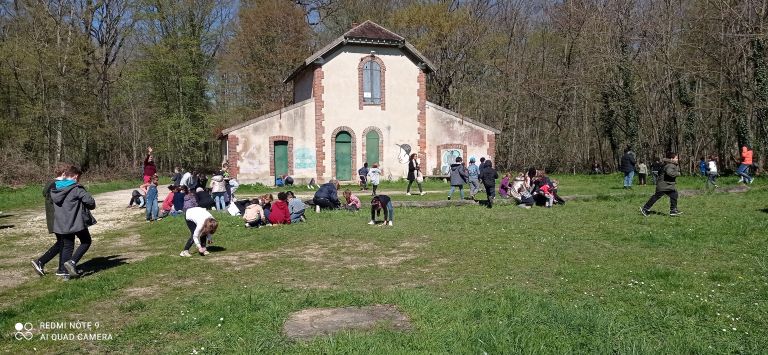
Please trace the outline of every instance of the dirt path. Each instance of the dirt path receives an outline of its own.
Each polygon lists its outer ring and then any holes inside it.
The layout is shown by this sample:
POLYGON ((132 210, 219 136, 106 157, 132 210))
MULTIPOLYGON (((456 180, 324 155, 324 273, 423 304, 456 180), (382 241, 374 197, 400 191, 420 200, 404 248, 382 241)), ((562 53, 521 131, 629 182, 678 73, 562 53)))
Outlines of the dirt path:
MULTIPOLYGON (((123 228, 130 224, 137 222, 135 217, 143 214, 144 210, 126 208, 133 189, 110 192, 94 195, 98 207, 92 212, 98 223, 90 228, 91 234, 98 234, 108 231, 123 228)), ((13 228, 8 228, 0 229, 0 236, 4 237, 29 234, 36 235, 46 235, 47 231, 44 207, 33 210, 32 209, 20 210, 7 213, 9 216, 2 219, 2 225, 13 225, 13 228)))
MULTIPOLYGON (((131 233, 131 229, 141 223, 145 210, 136 208, 126 208, 133 189, 116 191, 94 195, 98 207, 92 212, 98 223, 90 228, 93 243, 83 262, 99 257, 112 256, 111 263, 118 259, 122 263, 129 263, 141 260, 153 254, 141 244, 141 239, 137 233, 131 233), (116 237, 107 232, 125 231, 126 236, 116 237)), ((29 261, 40 256, 55 240, 47 231, 44 207, 37 209, 26 209, 4 214, 0 222, 6 228, 0 229, 2 244, 14 252, 0 257, 0 289, 12 288, 38 276, 33 271, 29 261)), ((59 258, 55 258, 45 269, 50 273, 55 272, 55 265, 59 258)))

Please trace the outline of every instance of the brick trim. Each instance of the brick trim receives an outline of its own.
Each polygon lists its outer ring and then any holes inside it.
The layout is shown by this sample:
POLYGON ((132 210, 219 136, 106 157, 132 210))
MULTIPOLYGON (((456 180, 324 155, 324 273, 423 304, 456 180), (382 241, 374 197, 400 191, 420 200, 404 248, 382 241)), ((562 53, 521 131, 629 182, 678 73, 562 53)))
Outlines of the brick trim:
POLYGON ((325 167, 324 163, 325 159, 325 155, 324 148, 325 144, 324 135, 325 131, 324 122, 324 115, 323 111, 324 107, 324 102, 323 98, 324 90, 324 84, 323 86, 324 73, 322 67, 317 66, 314 70, 313 85, 313 96, 315 103, 315 120, 316 164, 316 178, 318 183, 324 182, 323 177, 325 174, 325 167))
POLYGON ((442 149, 462 149, 462 160, 466 163, 468 158, 467 155, 468 153, 466 144, 452 143, 454 144, 442 144, 437 146, 436 151, 436 164, 435 168, 440 169, 442 162, 442 149))
POLYGON ((495 162, 494 158, 495 154, 496 144, 496 134, 492 133, 489 133, 487 137, 488 147, 487 149, 488 159, 490 159, 494 162, 495 162))
MULTIPOLYGON (((379 127, 371 126, 364 129, 361 137, 362 145, 362 159, 361 164, 366 163, 366 152, 367 134, 372 131, 376 131, 379 136, 379 156, 380 160, 384 157, 383 134, 379 127)), ((381 165, 381 161, 378 161, 379 165, 381 165)))
POLYGON ((359 100, 359 110, 362 110, 366 106, 379 106, 383 112, 386 108, 386 93, 385 89, 386 67, 381 59, 374 55, 368 55, 361 58, 358 66, 359 100), (380 82, 381 104, 365 104, 363 92, 364 92, 363 77, 364 65, 371 61, 376 62, 380 67, 380 82))
POLYGON ((336 171, 335 146, 336 137, 339 133, 344 132, 348 132, 351 137, 351 155, 352 173, 350 181, 354 181, 356 176, 355 173, 357 168, 356 157, 356 137, 354 131, 350 128, 346 126, 340 126, 333 131, 331 135, 332 145, 331 143, 332 156, 331 154, 332 164, 332 178, 337 180, 336 171))
POLYGON ((237 178, 239 171, 239 161, 241 157, 238 148, 239 141, 239 137, 233 134, 229 134, 227 137, 227 160, 229 168, 228 172, 232 177, 237 178))
POLYGON ((269 143, 270 151, 269 155, 270 163, 270 176, 276 177, 275 161, 274 158, 275 154, 274 143, 278 141, 284 141, 288 142, 288 175, 294 176, 294 169, 293 146, 293 137, 287 136, 269 136, 269 143))
MULTIPOLYGON (((425 167, 428 166, 427 159, 427 137, 426 124, 427 120, 426 115, 427 90, 426 85, 426 75, 424 71, 420 69, 418 76, 418 90, 417 88, 418 102, 417 107, 418 111, 418 115, 417 119, 418 123, 418 143, 419 157, 421 161, 421 166, 425 167)), ((438 154, 438 163, 439 161, 439 152, 438 154)))

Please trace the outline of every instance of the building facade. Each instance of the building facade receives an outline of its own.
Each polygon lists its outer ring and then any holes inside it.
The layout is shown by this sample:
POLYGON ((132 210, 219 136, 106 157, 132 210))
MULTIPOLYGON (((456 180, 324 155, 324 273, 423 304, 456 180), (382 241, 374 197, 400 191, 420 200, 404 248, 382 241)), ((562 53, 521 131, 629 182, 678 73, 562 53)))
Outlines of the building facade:
POLYGON ((407 175, 408 156, 413 153, 418 154, 424 175, 444 175, 456 157, 494 157, 497 129, 485 125, 429 102, 426 96, 426 77, 435 67, 402 37, 370 21, 354 27, 337 39, 305 60, 284 82, 293 82, 295 104, 285 108, 223 130, 221 137, 225 143, 225 157, 230 167, 230 173, 245 183, 273 184, 277 176, 292 175, 298 182, 316 178, 320 183, 335 178, 342 181, 357 180, 357 171, 364 163, 377 164, 382 168, 384 178, 398 179, 407 175))

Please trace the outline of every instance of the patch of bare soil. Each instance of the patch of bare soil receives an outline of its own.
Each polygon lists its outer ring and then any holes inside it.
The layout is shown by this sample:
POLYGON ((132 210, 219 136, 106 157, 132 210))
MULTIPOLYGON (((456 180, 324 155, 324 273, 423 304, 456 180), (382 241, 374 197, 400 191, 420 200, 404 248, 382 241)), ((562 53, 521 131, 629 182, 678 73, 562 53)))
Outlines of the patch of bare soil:
MULTIPOLYGON (((144 210, 134 208, 130 209, 126 208, 132 190, 122 190, 94 195, 98 207, 92 212, 98 223, 89 228, 93 239, 92 247, 81 264, 92 263, 98 269, 98 263, 129 263, 139 261, 156 254, 143 246, 138 235, 105 238, 104 234, 111 231, 127 229, 138 224, 140 220, 139 216, 144 215, 144 210)), ((8 247, 15 252, 12 259, 3 259, 0 263, 0 289, 12 288, 37 277, 28 260, 32 260, 43 254, 54 242, 55 238, 48 234, 44 208, 37 210, 23 210, 11 212, 9 217, 4 218, 3 223, 14 227, 0 229, 0 238, 12 241, 8 247)), ((46 272, 52 274, 58 261, 58 256, 46 266, 46 272)))
POLYGON ((363 307, 328 308, 319 308, 307 309, 291 314, 284 324, 283 332, 287 337, 297 340, 308 340, 314 337, 333 334, 340 331, 357 330, 368 330, 378 327, 402 331, 411 330, 411 325, 407 316, 401 312, 393 305, 374 305, 363 307))
POLYGON ((325 269, 336 269, 340 268, 355 269, 374 266, 384 268, 395 267, 406 261, 417 258, 419 254, 418 250, 428 245, 427 238, 419 237, 415 239, 403 241, 399 246, 391 249, 386 249, 371 243, 357 243, 350 241, 326 244, 311 244, 298 248, 287 248, 269 252, 235 252, 222 255, 213 254, 205 261, 228 264, 234 270, 243 270, 266 262, 274 258, 288 259, 297 259, 313 264, 318 268, 325 269))

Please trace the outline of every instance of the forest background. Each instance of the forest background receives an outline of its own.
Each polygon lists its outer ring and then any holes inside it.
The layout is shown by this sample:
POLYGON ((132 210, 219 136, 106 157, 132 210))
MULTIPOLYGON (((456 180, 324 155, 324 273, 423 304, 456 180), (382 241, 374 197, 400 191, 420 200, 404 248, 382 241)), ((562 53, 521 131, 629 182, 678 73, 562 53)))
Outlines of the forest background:
POLYGON ((370 19, 405 37, 435 63, 437 71, 428 78, 429 100, 502 130, 497 139, 497 163, 503 171, 534 166, 553 172, 583 172, 596 160, 608 170, 615 169, 619 156, 628 144, 647 162, 669 150, 680 151, 684 170, 693 174, 699 156, 717 154, 723 167, 731 170, 738 162, 738 146, 753 145, 761 167, 768 152, 768 65, 766 61, 766 28, 768 0, 460 0, 446 1, 362 0, 0 0, 0 162, 0 185, 12 185, 43 180, 57 161, 80 163, 92 174, 107 177, 138 175, 146 146, 153 146, 161 173, 178 166, 201 168, 219 166, 221 157, 218 133, 226 127, 291 104, 291 87, 281 82, 306 56, 349 29, 352 24, 370 19))

